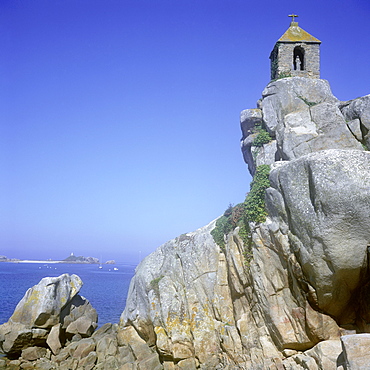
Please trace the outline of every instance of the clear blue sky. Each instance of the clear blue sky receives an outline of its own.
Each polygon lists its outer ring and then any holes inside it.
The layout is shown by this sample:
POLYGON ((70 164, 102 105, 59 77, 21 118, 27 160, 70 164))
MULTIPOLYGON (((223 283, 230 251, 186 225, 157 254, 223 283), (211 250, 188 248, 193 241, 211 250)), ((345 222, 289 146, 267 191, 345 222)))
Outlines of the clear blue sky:
POLYGON ((18 258, 64 258, 71 253, 121 261, 136 262, 169 239, 203 226, 223 213, 229 204, 243 201, 251 180, 240 151, 239 112, 254 107, 269 79, 269 55, 276 41, 289 26, 288 14, 297 13, 300 27, 321 40, 321 77, 330 81, 335 96, 344 101, 370 93, 370 2, 366 0, 256 1, 234 0, 0 0, 0 162, 1 178, 0 254, 18 258))

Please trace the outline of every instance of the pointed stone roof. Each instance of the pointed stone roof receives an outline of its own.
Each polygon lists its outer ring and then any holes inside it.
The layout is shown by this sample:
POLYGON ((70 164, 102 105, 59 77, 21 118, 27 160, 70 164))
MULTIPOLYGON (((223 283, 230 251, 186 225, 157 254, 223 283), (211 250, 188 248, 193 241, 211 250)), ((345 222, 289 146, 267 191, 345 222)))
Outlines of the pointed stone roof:
POLYGON ((282 36, 278 41, 279 42, 301 42, 299 41, 306 42, 317 43, 321 43, 321 41, 311 35, 302 29, 298 26, 298 22, 291 22, 290 26, 288 29, 282 36))

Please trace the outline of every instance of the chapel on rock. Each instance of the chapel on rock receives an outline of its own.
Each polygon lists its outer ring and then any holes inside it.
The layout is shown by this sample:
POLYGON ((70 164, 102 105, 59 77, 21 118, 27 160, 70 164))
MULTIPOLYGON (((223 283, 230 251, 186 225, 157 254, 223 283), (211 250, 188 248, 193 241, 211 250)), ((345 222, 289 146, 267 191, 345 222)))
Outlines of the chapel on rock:
POLYGON ((316 78, 320 78, 320 47, 321 41, 311 35, 298 26, 298 22, 296 22, 294 18, 299 16, 293 14, 288 16, 293 17, 290 26, 287 30, 276 43, 270 55, 271 65, 271 79, 273 80, 278 78, 295 76, 316 78))

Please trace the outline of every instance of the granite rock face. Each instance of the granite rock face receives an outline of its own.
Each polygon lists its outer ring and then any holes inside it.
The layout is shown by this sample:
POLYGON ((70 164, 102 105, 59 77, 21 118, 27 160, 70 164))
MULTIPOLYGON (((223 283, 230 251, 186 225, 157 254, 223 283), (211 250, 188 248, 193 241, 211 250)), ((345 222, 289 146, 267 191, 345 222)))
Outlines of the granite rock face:
MULTIPOLYGON (((243 111, 241 117, 243 155, 252 174, 259 164, 271 164, 270 180, 271 186, 266 190, 267 218, 263 224, 251 224, 251 244, 245 246, 237 228, 225 237, 225 247, 221 249, 214 241, 210 233, 215 226, 215 220, 205 227, 167 242, 144 260, 139 266, 131 283, 126 309, 121 317, 120 330, 132 328, 151 346, 155 347, 164 368, 215 369, 233 368, 254 369, 331 369, 356 367, 362 352, 354 349, 352 343, 358 339, 364 341, 359 333, 370 332, 369 280, 370 212, 370 153, 365 150, 368 131, 369 98, 365 97, 348 102, 340 102, 331 93, 329 84, 325 80, 294 77, 271 82, 264 91, 257 108, 243 111), (268 132, 273 140, 262 144, 255 144, 262 127, 268 132), (353 337, 352 341, 345 341, 343 335, 353 337)), ((366 358, 361 366, 370 367, 370 363, 366 358)))
POLYGON ((156 370, 163 369, 163 365, 160 363, 158 353, 145 342, 132 327, 129 327, 119 330, 118 325, 107 323, 94 332, 92 336, 83 338, 79 337, 74 337, 61 345, 55 342, 55 336, 51 332, 48 337, 48 343, 49 347, 44 347, 40 345, 34 346, 28 346, 22 350, 19 357, 15 358, 0 358, 0 369, 58 369, 62 370, 71 369, 81 369, 88 370, 93 369, 104 370, 145 369, 156 370), (53 338, 49 341, 51 335, 53 338))
POLYGON ((370 244, 370 152, 351 150, 337 150, 333 149, 310 154, 289 162, 283 162, 271 171, 270 176, 271 187, 267 191, 267 204, 271 219, 278 224, 281 230, 289 230, 289 239, 294 256, 301 267, 303 275, 312 292, 311 301, 319 310, 336 318, 339 323, 348 324, 353 318, 348 316, 354 313, 348 308, 359 295, 357 288, 365 284, 369 267, 368 248, 370 244))
POLYGON ((18 305, 8 322, 0 326, 0 350, 8 357, 0 358, 0 369, 83 369, 87 370, 94 369, 106 370, 127 369, 163 369, 158 353, 141 338, 133 327, 119 328, 117 324, 105 324, 97 330, 97 313, 87 299, 78 294, 83 282, 77 275, 64 274, 55 278, 50 277, 42 279, 39 284, 29 289, 18 305))
POLYGON ((352 370, 358 370, 365 369, 369 368, 370 358, 369 348, 370 344, 370 334, 359 334, 357 335, 345 335, 341 337, 341 341, 343 350, 343 356, 342 361, 344 365, 345 369, 352 370))
POLYGON ((316 362, 307 352, 320 353, 320 361, 334 365, 336 359, 342 351, 339 339, 340 329, 337 323, 329 316, 315 310, 308 301, 293 271, 295 264, 288 268, 285 259, 291 258, 292 253, 287 250, 287 240, 274 229, 274 223, 270 220, 253 231, 253 259, 248 263, 245 258, 246 249, 238 233, 238 228, 228 235, 225 250, 221 250, 214 242, 210 233, 214 226, 214 222, 201 229, 168 242, 141 263, 131 284, 127 306, 121 318, 121 330, 133 327, 146 342, 157 349, 162 363, 178 370, 183 362, 186 369, 232 368, 236 366, 247 369, 278 368, 287 362, 288 368, 297 369, 290 362, 296 363, 292 356, 304 356, 316 362), (328 343, 323 352, 322 340, 328 343))
POLYGON ((67 303, 69 303, 82 287, 82 280, 76 275, 72 275, 64 274, 58 277, 48 277, 44 278, 36 285, 28 290, 25 295, 16 307, 14 312, 10 319, 13 322, 17 322, 31 327, 46 328, 50 328, 59 322, 59 317, 62 310, 67 303))
POLYGON ((140 335, 151 345, 156 345, 158 351, 162 358, 177 362, 194 360, 194 364, 199 363, 208 368, 214 368, 219 362, 219 358, 223 353, 221 338, 225 342, 224 347, 236 358, 241 359, 238 350, 242 348, 239 336, 232 335, 237 331, 233 312, 233 308, 227 273, 227 261, 214 242, 210 232, 214 227, 214 222, 192 233, 185 234, 166 243, 145 259, 139 266, 130 286, 128 302, 121 318, 121 326, 133 325, 140 335))
POLYGON ((340 108, 353 133, 365 142, 367 147, 370 148, 370 95, 366 95, 366 96, 343 103, 340 108))
POLYGON ((90 336, 97 326, 97 315, 96 311, 85 298, 78 295, 79 290, 82 286, 82 280, 76 275, 63 274, 58 277, 48 277, 44 278, 36 285, 28 290, 25 295, 16 307, 14 312, 7 323, 0 326, 0 349, 11 358, 19 356, 20 352, 26 348, 34 346, 49 347, 54 353, 58 352, 61 347, 61 342, 65 342, 69 338, 76 334, 83 336, 90 336))
POLYGON ((253 174, 257 165, 264 164, 271 164, 276 161, 283 160, 292 160, 313 152, 329 149, 347 149, 364 150, 363 145, 369 139, 367 134, 370 126, 369 108, 370 104, 369 96, 357 99, 351 102, 342 103, 332 95, 328 82, 324 80, 301 77, 285 78, 271 82, 264 90, 257 109, 247 109, 241 113, 242 143, 242 151, 251 173, 253 174), (256 123, 261 125, 269 132, 273 139, 270 143, 266 143, 261 148, 254 145, 256 123))

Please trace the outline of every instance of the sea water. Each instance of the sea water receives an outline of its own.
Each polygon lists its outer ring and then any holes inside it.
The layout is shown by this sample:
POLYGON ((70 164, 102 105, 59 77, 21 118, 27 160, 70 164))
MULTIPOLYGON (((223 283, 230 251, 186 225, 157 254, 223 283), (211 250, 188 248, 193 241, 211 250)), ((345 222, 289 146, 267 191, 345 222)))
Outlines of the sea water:
POLYGON ((6 323, 14 311, 17 304, 22 298, 28 289, 35 285, 44 277, 55 277, 64 273, 77 274, 84 282, 79 294, 89 300, 92 306, 97 310, 98 316, 98 325, 100 326, 108 322, 113 323, 118 323, 125 306, 129 285, 135 271, 135 265, 124 265, 120 264, 112 265, 102 265, 100 269, 98 264, 67 264, 23 263, 16 263, 0 262, 0 324, 6 323))

